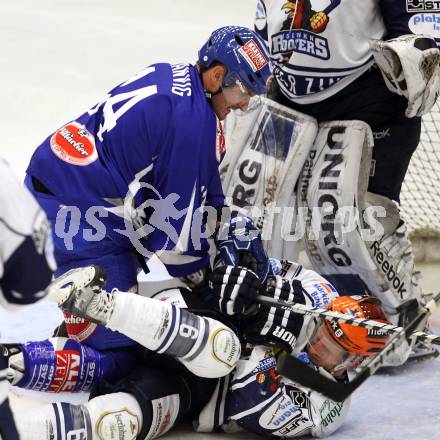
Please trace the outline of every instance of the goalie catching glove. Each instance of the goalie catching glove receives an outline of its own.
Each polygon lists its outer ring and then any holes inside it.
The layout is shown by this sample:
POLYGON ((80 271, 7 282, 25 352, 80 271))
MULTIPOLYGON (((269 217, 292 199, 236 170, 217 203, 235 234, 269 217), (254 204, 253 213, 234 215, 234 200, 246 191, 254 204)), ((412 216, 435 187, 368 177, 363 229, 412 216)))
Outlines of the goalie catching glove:
POLYGON ((399 36, 389 41, 369 40, 375 61, 379 67, 389 90, 403 96, 408 99, 408 105, 405 113, 408 118, 421 116, 430 111, 438 96, 440 87, 440 51, 437 47, 434 39, 427 35, 411 35, 399 36))

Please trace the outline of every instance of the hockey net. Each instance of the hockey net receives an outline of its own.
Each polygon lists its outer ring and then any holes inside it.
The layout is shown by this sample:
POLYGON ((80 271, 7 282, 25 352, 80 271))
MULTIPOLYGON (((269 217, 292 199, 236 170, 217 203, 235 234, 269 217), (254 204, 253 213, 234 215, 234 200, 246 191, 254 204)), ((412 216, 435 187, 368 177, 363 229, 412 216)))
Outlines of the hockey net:
POLYGON ((406 176, 403 185, 401 196, 401 213, 408 226, 411 236, 416 259, 420 261, 440 261, 440 101, 438 101, 432 111, 423 117, 421 141, 413 156, 406 176))

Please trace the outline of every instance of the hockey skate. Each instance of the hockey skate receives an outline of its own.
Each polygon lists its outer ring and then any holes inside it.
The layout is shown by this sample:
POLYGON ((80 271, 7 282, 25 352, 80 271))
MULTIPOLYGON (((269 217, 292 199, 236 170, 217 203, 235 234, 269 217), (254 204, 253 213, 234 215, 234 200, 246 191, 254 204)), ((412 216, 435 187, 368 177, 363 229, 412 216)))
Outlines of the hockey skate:
MULTIPOLYGON (((412 300, 407 303, 406 307, 403 307, 403 311, 400 324, 401 326, 405 326, 415 318, 422 308, 426 308, 426 313, 424 318, 415 330, 419 329, 429 334, 433 333, 429 329, 428 319, 433 311, 430 307, 429 304, 433 305, 434 294, 426 294, 422 296, 422 304, 421 308, 416 300, 412 300)), ((423 341, 417 341, 411 345, 411 350, 405 363, 435 358, 440 354, 438 350, 430 344, 423 341)))
MULTIPOLYGON (((438 357, 440 353, 437 348, 433 346, 429 341, 417 340, 406 340, 386 357, 383 366, 379 368, 379 371, 388 371, 399 367, 403 367, 414 361, 419 361, 431 359, 438 357)), ((397 325, 405 328, 412 323, 413 328, 413 332, 421 331, 429 335, 433 333, 429 330, 428 319, 436 306, 435 294, 424 295, 425 300, 429 297, 429 300, 424 301, 421 306, 415 298, 403 303, 399 309, 399 319, 397 325)))
POLYGON ((103 269, 98 266, 93 265, 88 267, 73 269, 67 272, 52 282, 49 289, 49 295, 57 300, 59 306, 63 312, 71 313, 77 316, 85 318, 92 322, 105 325, 109 318, 113 309, 113 294, 102 289, 106 279, 103 269))
POLYGON ((0 346, 3 355, 7 363, 8 367, 6 373, 6 378, 12 385, 16 385, 23 377, 25 373, 25 368, 23 355, 20 349, 20 344, 3 344, 0 346))
POLYGON ((408 358, 407 362, 419 361, 437 358, 440 354, 437 348, 433 347, 432 345, 426 344, 420 341, 414 344, 408 358))

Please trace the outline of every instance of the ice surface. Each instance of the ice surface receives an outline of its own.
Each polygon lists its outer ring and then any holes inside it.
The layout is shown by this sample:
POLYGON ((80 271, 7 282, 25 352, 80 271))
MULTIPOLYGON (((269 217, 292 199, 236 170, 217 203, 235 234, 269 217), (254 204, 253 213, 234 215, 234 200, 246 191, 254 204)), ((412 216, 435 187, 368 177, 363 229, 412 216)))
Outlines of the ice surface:
MULTIPOLYGON (((8 1, 2 0, 0 4, 0 115, 1 139, 0 154, 8 159, 19 174, 23 175, 29 158, 34 148, 53 130, 93 105, 109 88, 126 79, 144 66, 157 61, 190 62, 195 60, 197 50, 213 28, 228 24, 252 25, 255 0, 224 0, 220 3, 209 0, 184 0, 164 2, 144 0, 24 0, 8 1)), ((380 374, 371 378, 355 393, 347 422, 331 439, 338 440, 440 440, 440 359, 413 364, 391 374, 380 374)), ((2 342, 47 338, 62 317, 53 304, 42 302, 13 315, 0 309, 0 329, 2 342)), ((39 404, 41 397, 37 393, 25 394, 17 389, 13 407, 24 409, 39 404)), ((167 439, 226 439, 226 435, 195 435, 186 428, 167 435, 167 439)), ((427 271, 431 288, 438 289, 436 265, 427 271)), ((256 438, 249 434, 238 438, 256 438)))

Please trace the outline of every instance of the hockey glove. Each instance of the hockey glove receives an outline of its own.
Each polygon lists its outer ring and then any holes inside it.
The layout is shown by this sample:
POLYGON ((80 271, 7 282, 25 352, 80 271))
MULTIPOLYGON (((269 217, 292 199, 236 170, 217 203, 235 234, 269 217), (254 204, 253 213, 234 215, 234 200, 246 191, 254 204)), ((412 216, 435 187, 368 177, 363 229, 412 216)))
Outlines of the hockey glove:
POLYGON ((259 229, 254 224, 250 218, 243 216, 236 216, 229 221, 222 224, 216 234, 215 241, 219 252, 220 258, 226 266, 244 266, 249 268, 257 274, 262 283, 265 281, 270 269, 270 265, 269 260, 263 246, 259 229))
POLYGON ((216 269, 208 276, 213 293, 217 299, 220 311, 225 314, 230 315, 239 315, 251 313, 256 305, 256 297, 261 286, 261 282, 255 273, 250 270, 240 266, 224 266, 216 269))
POLYGON ((440 89, 440 50, 436 45, 435 40, 428 35, 415 35, 411 34, 401 36, 387 41, 375 40, 369 40, 375 61, 380 69, 388 89, 393 92, 408 98, 408 105, 405 113, 408 118, 420 116, 430 111, 436 100, 440 89))
MULTIPOLYGON (((247 318, 247 324, 243 331, 244 336, 247 342, 257 345, 273 346, 291 352, 295 345, 297 337, 300 333, 303 320, 302 316, 276 307, 271 307, 264 305, 260 305, 259 311, 255 316, 247 318)), ((301 282, 297 280, 290 281, 278 276, 269 275, 265 290, 263 294, 278 300, 304 302, 301 282)))

